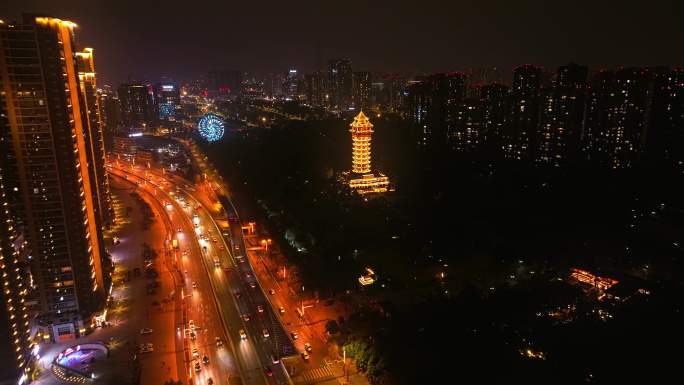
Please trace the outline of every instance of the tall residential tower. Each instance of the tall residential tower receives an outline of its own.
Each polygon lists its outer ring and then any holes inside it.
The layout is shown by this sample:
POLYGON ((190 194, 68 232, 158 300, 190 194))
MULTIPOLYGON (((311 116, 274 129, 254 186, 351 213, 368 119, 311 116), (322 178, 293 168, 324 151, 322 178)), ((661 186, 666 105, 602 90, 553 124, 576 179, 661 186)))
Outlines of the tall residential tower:
POLYGON ((99 117, 92 64, 92 51, 78 51, 75 45, 74 23, 50 17, 26 16, 23 24, 0 24, 0 79, 3 96, 0 111, 4 119, 0 121, 0 132, 7 136, 18 183, 20 213, 31 256, 30 264, 33 284, 32 303, 39 314, 38 321, 55 340, 75 338, 83 328, 91 323, 93 315, 103 308, 108 283, 107 261, 101 236, 102 225, 100 199, 106 200, 106 182, 99 181, 106 177, 101 163, 103 155, 99 117))

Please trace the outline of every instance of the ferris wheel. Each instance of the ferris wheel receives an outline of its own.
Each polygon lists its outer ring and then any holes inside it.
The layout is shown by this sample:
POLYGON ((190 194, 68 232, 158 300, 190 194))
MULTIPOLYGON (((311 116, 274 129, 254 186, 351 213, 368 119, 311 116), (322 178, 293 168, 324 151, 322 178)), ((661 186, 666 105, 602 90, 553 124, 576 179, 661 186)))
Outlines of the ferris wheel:
POLYGON ((198 125, 198 131, 201 136, 206 140, 210 142, 214 142, 220 140, 223 136, 225 131, 223 119, 218 115, 211 113, 207 113, 199 120, 198 125))

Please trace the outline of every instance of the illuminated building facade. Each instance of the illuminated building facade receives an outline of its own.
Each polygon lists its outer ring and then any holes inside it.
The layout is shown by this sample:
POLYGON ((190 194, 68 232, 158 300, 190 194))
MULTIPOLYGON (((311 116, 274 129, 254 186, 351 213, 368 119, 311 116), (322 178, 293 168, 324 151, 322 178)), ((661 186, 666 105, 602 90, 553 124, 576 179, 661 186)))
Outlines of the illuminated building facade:
POLYGON ((371 106, 371 93, 372 77, 370 72, 367 72, 354 72, 353 77, 353 99, 354 105, 357 110, 364 110, 362 109, 370 110, 371 106))
POLYGON ((328 64, 329 87, 330 95, 330 105, 339 109, 346 109, 351 106, 353 93, 353 74, 350 59, 331 59, 328 64))
POLYGON ((538 163, 558 167, 567 163, 569 159, 574 158, 579 152, 581 136, 584 126, 584 116, 586 101, 586 82, 588 71, 588 67, 575 64, 570 64, 566 66, 561 66, 558 70, 552 92, 544 93, 541 115, 541 123, 539 129, 537 141, 538 145, 536 159, 538 163))
POLYGON ((641 158, 649 126, 649 115, 653 95, 651 90, 652 84, 650 70, 642 68, 622 68, 617 70, 604 70, 597 73, 592 82, 592 89, 587 108, 586 135, 586 145, 590 158, 613 169, 630 168, 641 158))
POLYGON ((505 125, 502 148, 505 158, 516 160, 529 160, 535 147, 537 127, 539 119, 541 79, 542 73, 541 68, 530 65, 523 65, 514 70, 513 86, 511 95, 512 99, 510 115, 510 121, 505 125))
POLYGON ((389 178, 382 174, 373 175, 371 165, 371 142, 373 130, 373 126, 365 114, 361 111, 350 125, 350 130, 352 137, 352 176, 349 181, 349 185, 352 190, 362 195, 370 193, 387 192, 389 184, 389 178))
POLYGON ((118 89, 118 97, 120 105, 121 124, 125 129, 140 128, 145 128, 152 125, 154 118, 154 113, 153 98, 148 85, 140 83, 121 84, 118 89))
POLYGON ((38 320, 57 341, 76 337, 92 315, 103 308, 107 284, 102 264, 105 257, 104 246, 99 235, 101 231, 97 195, 98 178, 104 177, 94 164, 99 158, 101 143, 88 124, 97 120, 96 103, 91 102, 89 115, 88 86, 85 77, 86 67, 80 67, 88 55, 77 55, 74 34, 75 23, 49 17, 34 17, 26 15, 23 24, 0 25, 0 76, 4 97, 0 106, 2 117, 0 132, 8 134, 20 195, 20 212, 32 258, 30 262, 33 284, 32 303, 39 314, 38 320))
MULTIPOLYGON (((0 383, 15 383, 23 376, 29 374, 29 365, 33 343, 30 337, 29 313, 26 301, 30 288, 26 262, 28 258, 28 250, 21 227, 21 219, 18 215, 19 188, 14 160, 12 156, 10 139, 7 131, 0 131, 0 180, 0 324, 0 355, 4 358, 3 367, 0 371, 0 383)), ((0 117, 3 121, 0 127, 6 124, 5 117, 0 117)))
POLYGON ((175 120, 176 108, 180 106, 180 91, 176 84, 168 83, 158 83, 153 86, 154 98, 154 107, 156 119, 163 121, 170 121, 175 120))
MULTIPOLYGON (((84 133, 88 158, 88 170, 92 180, 96 181, 93 198, 97 213, 96 217, 101 220, 100 228, 105 227, 109 224, 112 209, 108 178, 105 168, 104 129, 100 100, 97 90, 93 52, 93 48, 86 48, 82 51, 75 53, 82 96, 84 104, 83 110, 86 117, 84 121, 87 128, 84 133)), ((101 237, 101 232, 97 234, 101 237)))

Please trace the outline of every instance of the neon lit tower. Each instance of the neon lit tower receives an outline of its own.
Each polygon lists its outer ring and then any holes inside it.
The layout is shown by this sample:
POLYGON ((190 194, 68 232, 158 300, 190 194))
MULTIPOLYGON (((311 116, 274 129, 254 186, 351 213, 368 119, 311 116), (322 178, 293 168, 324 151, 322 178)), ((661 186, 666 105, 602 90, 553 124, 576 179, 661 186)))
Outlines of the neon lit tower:
POLYGON ((373 130, 372 131, 373 126, 363 112, 362 110, 354 119, 354 121, 350 124, 352 137, 352 172, 358 174, 366 174, 371 173, 371 142, 373 130))

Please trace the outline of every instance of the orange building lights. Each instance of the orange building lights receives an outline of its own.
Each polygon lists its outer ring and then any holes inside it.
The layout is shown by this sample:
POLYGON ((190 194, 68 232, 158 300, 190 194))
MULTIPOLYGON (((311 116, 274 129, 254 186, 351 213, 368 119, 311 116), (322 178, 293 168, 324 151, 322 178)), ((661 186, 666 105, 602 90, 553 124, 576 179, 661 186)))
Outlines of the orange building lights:
POLYGON ((352 174, 360 177, 349 179, 349 187, 354 191, 362 195, 373 193, 380 193, 388 191, 389 183, 388 177, 380 173, 376 174, 372 174, 371 159, 371 144, 373 129, 373 125, 365 114, 361 111, 350 125, 350 130, 352 137, 352 174))

